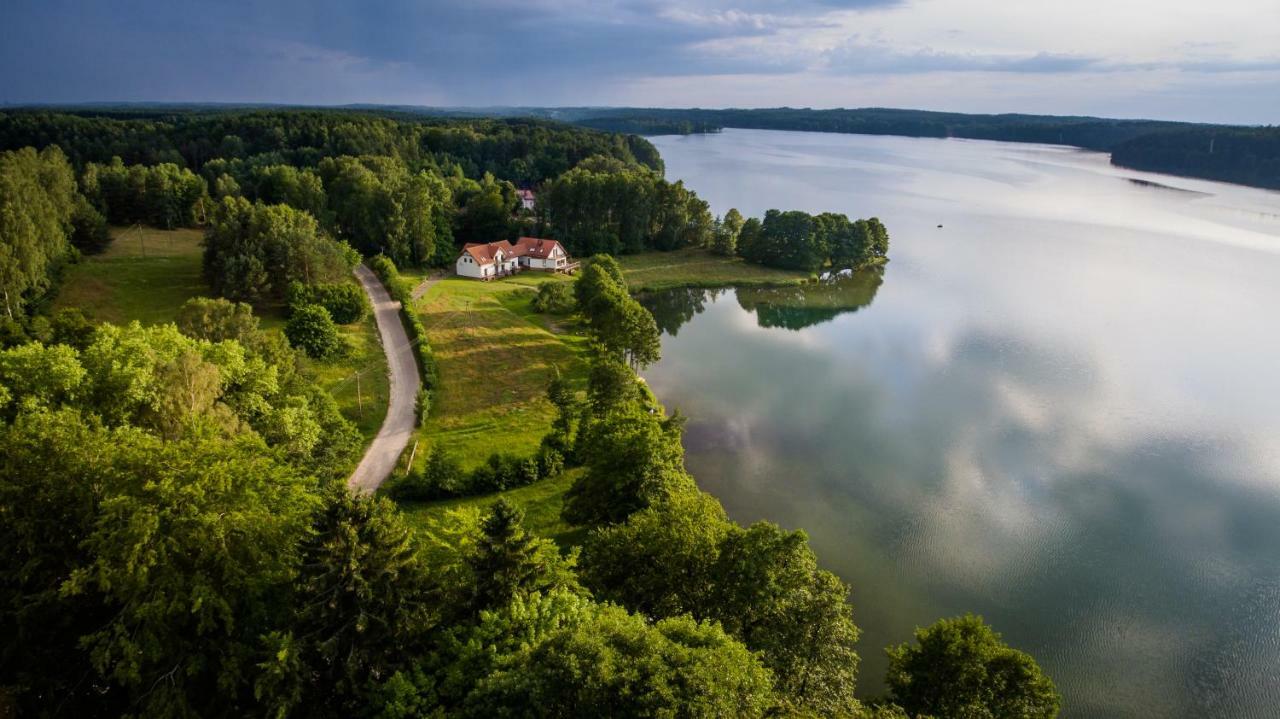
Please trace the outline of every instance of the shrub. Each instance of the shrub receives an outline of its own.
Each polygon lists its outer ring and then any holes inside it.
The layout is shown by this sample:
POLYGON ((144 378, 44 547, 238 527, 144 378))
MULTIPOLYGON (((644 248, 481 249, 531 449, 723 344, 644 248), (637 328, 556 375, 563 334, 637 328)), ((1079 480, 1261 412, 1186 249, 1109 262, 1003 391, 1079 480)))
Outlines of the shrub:
POLYGON ((393 262, 384 255, 380 254, 370 258, 366 262, 367 266, 374 272, 385 285, 391 285, 393 279, 398 280, 398 271, 393 262))
POLYGON ((539 479, 539 463, 533 458, 522 458, 499 453, 495 453, 490 456, 485 464, 473 471, 469 485, 470 494, 479 494, 505 490, 533 483, 539 479))
POLYGON ((536 456, 538 475, 544 478, 552 477, 562 472, 565 464, 565 460, 563 454, 559 451, 551 447, 543 446, 536 456))
POLYGON ((227 340, 245 341, 256 335, 259 329, 259 320, 253 313, 250 305, 217 298, 194 297, 188 300, 179 308, 175 322, 181 332, 191 337, 217 342, 227 340))
POLYGON ((77 196, 71 220, 72 230, 70 239, 73 246, 85 254, 94 254, 104 251, 111 241, 107 219, 82 196, 77 196))
POLYGON ((437 380, 437 367, 427 337, 425 328, 413 310, 411 290, 399 275, 394 263, 383 255, 378 255, 367 260, 367 265, 379 278, 393 299, 401 303, 401 318, 416 357, 424 386, 429 389, 434 388, 437 380))
POLYGON ((424 425, 430 413, 431 401, 431 391, 425 388, 420 388, 417 394, 415 402, 415 413, 419 426, 424 425))
POLYGON ((362 289, 351 283, 340 283, 309 285, 294 281, 289 287, 287 293, 287 300, 290 307, 312 304, 322 305, 328 311, 336 324, 349 324, 361 320, 369 310, 369 304, 362 289))
POLYGON ((89 346, 95 331, 95 324, 78 308, 66 308, 56 311, 51 320, 52 342, 66 345, 82 350, 89 346))
POLYGON ((319 359, 334 356, 342 346, 342 340, 328 311, 323 306, 311 304, 295 307, 285 328, 285 335, 293 346, 301 349, 310 357, 319 359))
POLYGON ((461 496, 467 493, 468 478, 455 457, 440 448, 433 448, 421 472, 412 472, 402 478, 395 480, 389 485, 387 490, 391 497, 397 500, 418 501, 429 501, 461 496))
POLYGON ((313 289, 317 303, 325 307, 331 314, 336 323, 345 324, 356 322, 364 318, 370 308, 369 303, 362 289, 351 283, 318 285, 313 289))
POLYGON ((577 305, 571 283, 551 280, 540 283, 537 293, 532 302, 532 306, 535 311, 540 313, 567 314, 573 311, 577 305))

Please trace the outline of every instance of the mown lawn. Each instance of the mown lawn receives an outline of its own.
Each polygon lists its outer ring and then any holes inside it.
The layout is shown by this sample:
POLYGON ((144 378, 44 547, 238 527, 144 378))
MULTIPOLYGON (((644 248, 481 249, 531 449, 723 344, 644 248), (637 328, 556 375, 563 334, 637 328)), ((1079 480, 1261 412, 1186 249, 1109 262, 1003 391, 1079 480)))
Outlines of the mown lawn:
MULTIPOLYGON (((213 295, 202 273, 202 230, 194 229, 112 228, 113 241, 105 252, 87 257, 68 269, 52 309, 78 307, 95 320, 120 324, 136 320, 146 325, 173 322, 180 306, 191 297, 213 295)), ((328 361, 306 361, 307 371, 318 385, 332 392, 343 414, 357 424, 367 442, 380 428, 389 398, 385 356, 382 351, 372 313, 360 322, 339 328, 351 351, 328 361), (360 372, 359 388, 354 377, 360 372)), ((285 320, 283 307, 255 308, 264 329, 280 331, 285 320)))
POLYGON ((546 386, 557 370, 578 389, 585 387, 587 341, 573 320, 534 313, 530 304, 538 284, 545 281, 568 282, 572 278, 535 272, 489 282, 447 276, 435 284, 416 304, 439 366, 440 383, 435 392, 429 419, 419 435, 418 458, 423 458, 430 447, 441 445, 456 455, 466 468, 480 465, 494 451, 527 457, 536 451, 556 412, 545 396, 546 386))
POLYGON ((96 320, 119 324, 137 320, 145 324, 159 324, 172 321, 181 305, 191 297, 211 294, 202 274, 202 232, 196 229, 162 230, 147 228, 112 228, 113 241, 103 253, 86 257, 79 263, 68 268, 53 308, 79 307, 96 320))
POLYGON ((740 258, 730 258, 712 254, 704 249, 686 249, 669 252, 652 252, 618 257, 631 291, 651 291, 681 287, 778 286, 798 284, 809 280, 810 276, 803 272, 770 268, 748 263, 740 258))
MULTIPOLYGON (((562 547, 567 547, 581 542, 586 529, 570 525, 559 519, 565 493, 583 470, 579 468, 569 470, 555 477, 500 494, 526 511, 524 527, 534 534, 554 540, 562 547)), ((408 523, 418 531, 429 534, 437 534, 442 527, 442 520, 450 510, 476 511, 483 515, 499 494, 490 494, 430 503, 403 503, 399 505, 408 523)))

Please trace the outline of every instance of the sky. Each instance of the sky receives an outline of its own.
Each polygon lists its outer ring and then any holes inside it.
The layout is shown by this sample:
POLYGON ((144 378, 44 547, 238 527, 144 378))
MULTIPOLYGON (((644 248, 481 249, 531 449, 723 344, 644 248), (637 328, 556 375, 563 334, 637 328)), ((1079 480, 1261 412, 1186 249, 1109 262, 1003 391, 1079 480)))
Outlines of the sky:
POLYGON ((1018 112, 1135 117, 1249 124, 1280 124, 1280 0, 793 0, 785 3, 754 0, 309 0, 3 0, 0 4, 0 104, 113 101, 290 103, 327 105, 374 103, 440 106, 896 107, 975 112, 1018 112))

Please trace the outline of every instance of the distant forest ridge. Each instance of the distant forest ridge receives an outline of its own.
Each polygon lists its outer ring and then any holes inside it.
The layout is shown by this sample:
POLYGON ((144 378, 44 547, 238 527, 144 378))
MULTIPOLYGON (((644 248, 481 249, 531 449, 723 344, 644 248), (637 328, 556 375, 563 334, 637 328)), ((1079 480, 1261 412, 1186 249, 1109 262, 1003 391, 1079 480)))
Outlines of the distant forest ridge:
MULTIPOLYGON (((880 108, 814 110, 805 108, 719 109, 616 108, 602 107, 525 107, 437 108, 401 105, 350 105, 335 109, 371 112, 404 119, 412 116, 442 118, 534 118, 559 121, 602 131, 643 135, 713 133, 725 128, 784 130, 918 137, 959 138, 1068 145, 1111 153, 1111 163, 1124 167, 1280 190, 1280 126, 1231 126, 1153 120, 1019 114, 975 114, 880 108)), ((166 113, 223 112, 233 109, 285 109, 291 106, 273 105, 107 103, 59 107, 63 111, 153 118, 166 113)))
POLYGON ((1229 182, 1280 190, 1280 126, 1250 127, 1164 121, 1016 114, 985 115, 877 108, 818 110, 785 108, 763 109, 630 109, 568 108, 547 111, 544 116, 602 130, 652 135, 715 132, 723 128, 789 130, 917 137, 960 138, 1069 145, 1111 153, 1112 164, 1129 168, 1229 182))

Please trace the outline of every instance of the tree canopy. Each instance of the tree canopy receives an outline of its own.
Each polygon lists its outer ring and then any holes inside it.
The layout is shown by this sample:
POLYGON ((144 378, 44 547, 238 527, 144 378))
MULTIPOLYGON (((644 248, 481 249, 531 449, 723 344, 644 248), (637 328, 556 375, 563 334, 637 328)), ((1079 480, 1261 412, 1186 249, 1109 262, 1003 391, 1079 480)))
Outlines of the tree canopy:
POLYGON ((21 316, 28 304, 50 288, 53 274, 69 257, 71 250, 69 239, 76 195, 75 178, 63 153, 56 146, 39 151, 29 148, 0 154, 0 291, 3 295, 5 316, 9 319, 21 316))
POLYGON ((888 648, 890 664, 886 680, 893 700, 911 714, 943 717, 974 717, 984 719, 1046 719, 1057 716, 1061 700, 1054 685, 1029 655, 1009 647, 979 616, 966 615, 941 621, 915 632, 915 642, 888 648))

